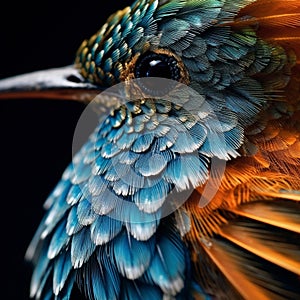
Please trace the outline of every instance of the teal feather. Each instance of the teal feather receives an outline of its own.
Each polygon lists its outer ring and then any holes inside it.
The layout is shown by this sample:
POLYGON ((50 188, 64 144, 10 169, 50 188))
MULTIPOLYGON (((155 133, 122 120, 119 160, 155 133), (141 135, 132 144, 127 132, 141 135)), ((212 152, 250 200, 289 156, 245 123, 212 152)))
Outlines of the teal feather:
POLYGON ((174 1, 164 1, 166 2, 162 4, 155 13, 154 16, 155 16, 155 20, 160 20, 162 19, 171 17, 171 16, 176 14, 178 11, 184 7, 187 1, 185 0, 176 0, 174 1))

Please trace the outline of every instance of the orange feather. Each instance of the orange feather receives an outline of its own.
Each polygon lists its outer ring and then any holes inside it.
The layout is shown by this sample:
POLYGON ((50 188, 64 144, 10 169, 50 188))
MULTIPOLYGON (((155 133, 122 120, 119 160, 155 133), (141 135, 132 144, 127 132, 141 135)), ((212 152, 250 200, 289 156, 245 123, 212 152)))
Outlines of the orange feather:
POLYGON ((257 27, 257 34, 263 39, 272 43, 281 45, 287 49, 292 49, 296 55, 298 65, 300 62, 300 1, 296 0, 258 0, 253 3, 241 9, 235 21, 230 23, 226 23, 226 25, 230 25, 236 27, 253 26, 257 27))

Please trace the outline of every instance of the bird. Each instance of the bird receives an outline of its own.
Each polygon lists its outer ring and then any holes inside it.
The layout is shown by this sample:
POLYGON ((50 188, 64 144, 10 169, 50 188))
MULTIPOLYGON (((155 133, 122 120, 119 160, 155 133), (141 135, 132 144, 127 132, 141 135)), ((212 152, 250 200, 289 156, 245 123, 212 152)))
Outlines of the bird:
POLYGON ((113 299, 300 299, 300 31, 300 2, 295 0, 138 0, 108 17, 106 23, 91 37, 82 42, 71 66, 15 76, 0 81, 0 98, 57 98, 94 103, 99 119, 88 139, 76 153, 44 205, 45 214, 26 252, 26 259, 34 265, 29 296, 35 299, 79 299, 102 300, 113 299))

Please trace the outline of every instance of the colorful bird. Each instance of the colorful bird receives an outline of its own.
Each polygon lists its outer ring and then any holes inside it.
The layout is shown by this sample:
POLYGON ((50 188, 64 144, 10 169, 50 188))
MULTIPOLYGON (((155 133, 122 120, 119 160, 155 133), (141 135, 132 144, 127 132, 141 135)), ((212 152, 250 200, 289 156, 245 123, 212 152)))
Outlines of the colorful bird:
POLYGON ((128 7, 113 14, 95 35, 83 42, 77 53, 74 66, 28 74, 2 80, 0 84, 1 98, 32 97, 58 98, 89 101, 102 90, 107 89, 96 104, 109 110, 108 114, 102 112, 97 126, 86 143, 76 155, 45 204, 46 213, 25 255, 35 265, 31 283, 31 297, 38 299, 72 299, 77 289, 87 299, 300 299, 300 41, 300 2, 295 0, 139 0, 128 7))

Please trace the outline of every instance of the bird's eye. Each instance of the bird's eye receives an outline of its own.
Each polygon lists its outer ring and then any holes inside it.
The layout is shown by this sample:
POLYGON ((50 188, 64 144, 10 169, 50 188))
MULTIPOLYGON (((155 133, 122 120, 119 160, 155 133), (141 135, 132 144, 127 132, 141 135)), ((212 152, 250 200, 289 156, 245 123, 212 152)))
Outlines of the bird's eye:
POLYGON ((140 78, 139 84, 143 91, 152 95, 159 96, 164 95, 174 88, 179 82, 184 82, 185 78, 181 78, 187 76, 182 76, 183 72, 184 73, 182 64, 179 61, 175 56, 166 52, 160 53, 149 51, 140 56, 136 61, 134 71, 134 78, 140 78))
POLYGON ((135 70, 135 78, 150 77, 160 77, 174 80, 178 81, 180 78, 180 69, 177 61, 174 56, 169 56, 166 54, 151 52, 149 51, 139 57, 136 63, 135 70))

